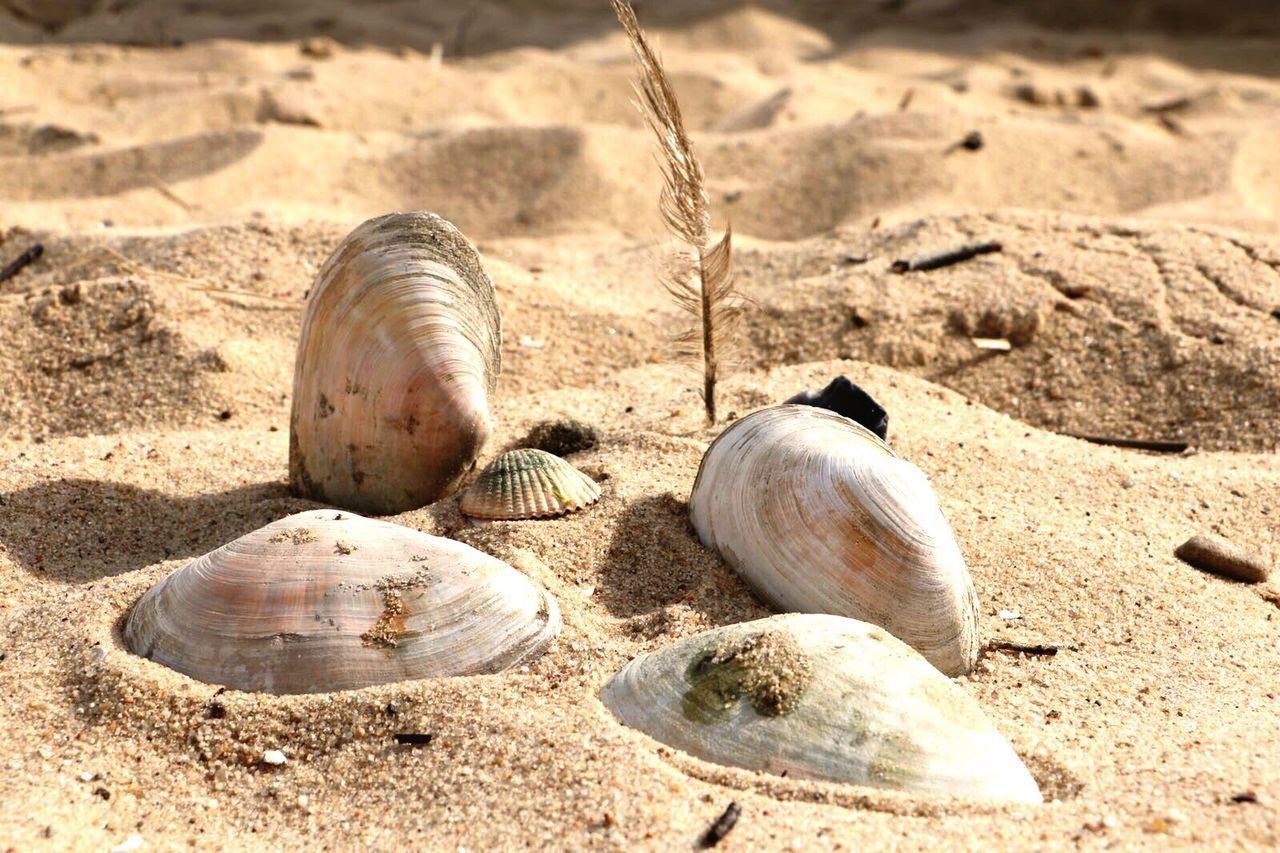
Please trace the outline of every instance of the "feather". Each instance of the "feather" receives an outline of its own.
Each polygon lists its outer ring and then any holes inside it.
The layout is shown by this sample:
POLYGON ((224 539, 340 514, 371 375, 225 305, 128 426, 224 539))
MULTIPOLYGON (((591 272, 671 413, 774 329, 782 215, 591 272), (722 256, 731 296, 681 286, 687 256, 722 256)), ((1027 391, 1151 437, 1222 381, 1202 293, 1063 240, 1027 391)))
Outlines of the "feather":
POLYGON ((636 88, 640 109, 659 143, 659 164, 664 178, 659 203, 660 212, 672 233, 690 247, 672 259, 663 275, 663 283, 678 305, 696 318, 695 326, 676 341, 687 351, 701 352, 704 374, 703 397, 709 422, 716 422, 716 388, 726 349, 732 342, 742 313, 742 299, 733 287, 731 234, 728 228, 718 242, 711 244, 711 218, 702 170, 683 122, 678 101, 660 62, 640 28, 633 8, 627 0, 613 0, 614 9, 633 47, 641 72, 636 88))

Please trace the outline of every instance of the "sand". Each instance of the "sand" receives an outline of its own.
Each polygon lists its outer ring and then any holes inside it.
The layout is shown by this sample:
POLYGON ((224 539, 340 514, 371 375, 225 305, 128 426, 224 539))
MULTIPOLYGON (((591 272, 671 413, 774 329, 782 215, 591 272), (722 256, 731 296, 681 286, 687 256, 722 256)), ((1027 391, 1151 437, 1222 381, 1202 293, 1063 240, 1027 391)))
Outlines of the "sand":
POLYGON ((987 650, 974 673, 958 680, 1030 766, 1049 802, 1022 808, 908 795, 717 768, 618 725, 596 695, 630 657, 707 629, 771 613, 690 530, 686 502, 703 452, 722 427, 704 424, 695 369, 671 363, 669 341, 683 321, 657 283, 662 237, 650 143, 629 101, 630 56, 603 4, 120 4, 0 3, 0 261, 41 240, 46 255, 0 289, 0 726, 0 848, 108 849, 139 835, 144 849, 272 847, 689 849, 732 800, 743 813, 722 849, 1273 847, 1280 843, 1280 589, 1207 576, 1172 556, 1193 533, 1217 533, 1275 563, 1280 549, 1280 26, 1252 3, 1028 3, 1022 18, 994 1, 744 7, 692 2, 640 9, 661 46, 705 162, 718 221, 733 220, 741 287, 753 303, 720 409, 732 418, 846 374, 886 405, 893 447, 927 473, 975 578, 984 640, 1059 646, 1054 657, 987 650), (116 624, 143 590, 190 559, 286 514, 318 507, 287 492, 288 420, 293 358, 305 294, 326 255, 361 219, 396 209, 430 209, 452 219, 482 250, 504 314, 503 363, 487 460, 546 418, 577 417, 600 430, 600 446, 572 458, 605 490, 596 508, 555 521, 466 525, 453 497, 392 520, 458 539, 508 561, 557 596, 565 632, 544 658, 513 672, 292 698, 222 692, 128 653, 116 624), (974 240, 1000 240, 1004 250, 934 272, 891 273, 892 261, 974 240), (1154 454, 1084 443, 1070 434, 1184 441, 1186 454, 1154 454), (972 336, 1008 338, 1009 353, 975 349, 972 336), (425 746, 393 743, 404 731, 432 735, 425 746), (974 129, 982 147, 956 147, 974 129))

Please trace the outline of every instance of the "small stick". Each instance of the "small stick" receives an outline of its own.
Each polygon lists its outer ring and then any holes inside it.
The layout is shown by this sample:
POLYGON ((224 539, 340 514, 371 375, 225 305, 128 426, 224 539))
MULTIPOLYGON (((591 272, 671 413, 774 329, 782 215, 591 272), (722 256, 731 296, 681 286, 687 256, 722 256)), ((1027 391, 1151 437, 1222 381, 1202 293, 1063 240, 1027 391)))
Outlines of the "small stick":
POLYGON ((921 255, 908 260, 895 260, 890 268, 892 272, 900 274, 910 271, 924 271, 933 270, 969 260, 980 255, 1002 251, 1003 245, 996 241, 986 241, 984 242, 967 244, 953 248, 921 255))
POLYGON ((1144 112, 1155 114, 1178 111, 1183 110, 1191 106, 1192 102, 1191 96, 1183 95, 1159 102, 1151 103, 1141 106, 1144 112))
POLYGON ((1229 578, 1249 583, 1259 583, 1265 581, 1269 574, 1269 566, 1259 557, 1221 537, 1199 534, 1186 541, 1175 550, 1176 557, 1197 568, 1229 578))
POLYGON ((1184 126, 1166 113, 1156 113, 1157 120, 1169 133, 1179 136, 1186 136, 1187 132, 1184 126))
POLYGON ((985 338, 975 337, 970 339, 974 346, 980 349, 991 351, 1000 351, 1007 352, 1011 350, 1012 346, 1009 340, 1002 338, 985 338))
POLYGON ((906 111, 909 107, 914 97, 915 93, 914 87, 908 87, 901 97, 897 107, 898 111, 901 112, 906 111))
POLYGON ((27 266, 41 257, 45 251, 42 243, 36 243, 24 251, 13 261, 0 270, 0 284, 15 276, 27 266))
POLYGON ((1101 445, 1166 453, 1184 453, 1189 447, 1187 442, 1149 440, 1099 436, 1094 436, 1071 433, 1062 433, 1070 437, 1101 445))
POLYGON ((995 641, 990 644, 989 648, 993 650, 1044 656, 1055 656, 1061 648, 1055 644, 1024 644, 1008 641, 995 641))
POLYGON ((396 733, 392 736, 397 744, 410 745, 425 745, 430 743, 434 736, 432 733, 418 733, 411 732, 407 733, 396 733))
POLYGON ((741 806, 736 802, 731 802, 721 815, 708 829, 704 834, 701 841, 702 847, 707 848, 714 847, 734 828, 741 813, 741 806))

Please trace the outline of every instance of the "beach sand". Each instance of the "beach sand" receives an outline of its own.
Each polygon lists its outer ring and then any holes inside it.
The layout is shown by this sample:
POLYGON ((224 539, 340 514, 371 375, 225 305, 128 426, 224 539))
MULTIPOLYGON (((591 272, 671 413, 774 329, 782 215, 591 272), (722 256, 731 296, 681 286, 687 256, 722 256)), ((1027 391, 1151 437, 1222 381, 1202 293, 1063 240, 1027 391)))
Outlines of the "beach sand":
POLYGON ((690 849, 732 800, 743 814, 721 849, 1276 847, 1280 834, 1280 586, 1226 581, 1177 561, 1173 549, 1195 533, 1218 533, 1275 563, 1280 551, 1280 24, 1234 3, 1029 4, 1022 19, 997 2, 761 6, 692 2, 639 9, 667 63, 707 171, 718 223, 733 222, 740 288, 753 301, 720 405, 730 419, 846 374, 887 407, 892 447, 926 472, 972 571, 984 641, 1058 645, 1053 657, 987 650, 974 673, 958 680, 1033 771, 1048 802, 1017 807, 909 795, 718 768, 618 725, 596 694, 628 659, 703 630, 771 613, 690 529, 686 503, 703 451, 724 426, 705 424, 696 368, 671 362, 670 338, 686 324, 657 281, 664 250, 651 141, 630 101, 631 55, 605 3, 127 4, 0 3, 0 263, 40 240, 45 256, 0 286, 0 763, 0 848, 108 849, 139 835, 144 849, 273 847, 690 849), (467 524, 453 497, 391 519, 496 554, 557 597, 565 631, 543 658, 512 672, 288 698, 220 691, 127 652, 117 625, 139 594, 189 560, 284 515, 320 506, 288 494, 287 461, 292 365, 305 294, 328 253, 364 217, 417 208, 450 218, 482 251, 503 311, 503 366, 484 463, 546 418, 573 417, 597 427, 602 443, 572 460, 604 488, 596 507, 555 521, 467 524), (892 273, 892 261, 983 239, 1004 250, 932 272, 892 273), (1186 441, 1186 454, 1154 454, 1087 443, 1067 434, 1186 441), (1010 339, 1008 353, 975 349, 973 336, 1010 339), (431 733, 428 745, 395 745, 393 732, 431 733))

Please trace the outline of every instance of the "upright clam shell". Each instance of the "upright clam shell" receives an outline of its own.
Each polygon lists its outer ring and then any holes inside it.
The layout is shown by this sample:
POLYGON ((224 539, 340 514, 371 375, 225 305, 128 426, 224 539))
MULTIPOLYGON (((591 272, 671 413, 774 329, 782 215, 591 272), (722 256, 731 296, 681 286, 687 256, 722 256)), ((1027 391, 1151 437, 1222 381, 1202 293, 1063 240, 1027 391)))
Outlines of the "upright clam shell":
POLYGON ((307 303, 295 367, 290 444, 290 483, 296 494, 362 512, 392 514, 425 505, 449 494, 469 471, 492 430, 487 397, 493 391, 500 368, 500 320, 493 287, 473 246, 449 222, 429 213, 397 213, 366 221, 346 238, 322 268, 307 303))
POLYGON ((560 632, 561 620, 554 598, 512 567, 464 544, 352 514, 327 510, 298 513, 267 525, 193 561, 154 585, 132 608, 124 628, 125 643, 134 652, 197 679, 246 691, 306 693, 357 688, 399 680, 498 672, 536 658, 560 632))
POLYGON ((901 790, 1025 803, 1042 802, 1038 786, 1009 744, 986 718, 976 702, 911 649, 876 626, 834 615, 787 614, 704 632, 631 661, 601 690, 601 700, 623 724, 710 762, 794 777, 851 783, 901 790))
POLYGON ((506 452, 487 465, 473 484, 464 492, 460 502, 460 511, 471 517, 490 520, 511 520, 554 517, 586 507, 598 500, 601 490, 595 482, 562 458, 540 450, 526 448, 506 452))
POLYGON ((897 457, 885 443, 857 423, 825 410, 802 405, 782 405, 755 411, 732 424, 715 440, 704 456, 690 499, 691 520, 703 544, 716 550, 765 599, 780 610, 839 614, 880 625, 917 650, 947 676, 967 673, 976 661, 978 649, 976 592, 962 556, 923 472, 897 457))

